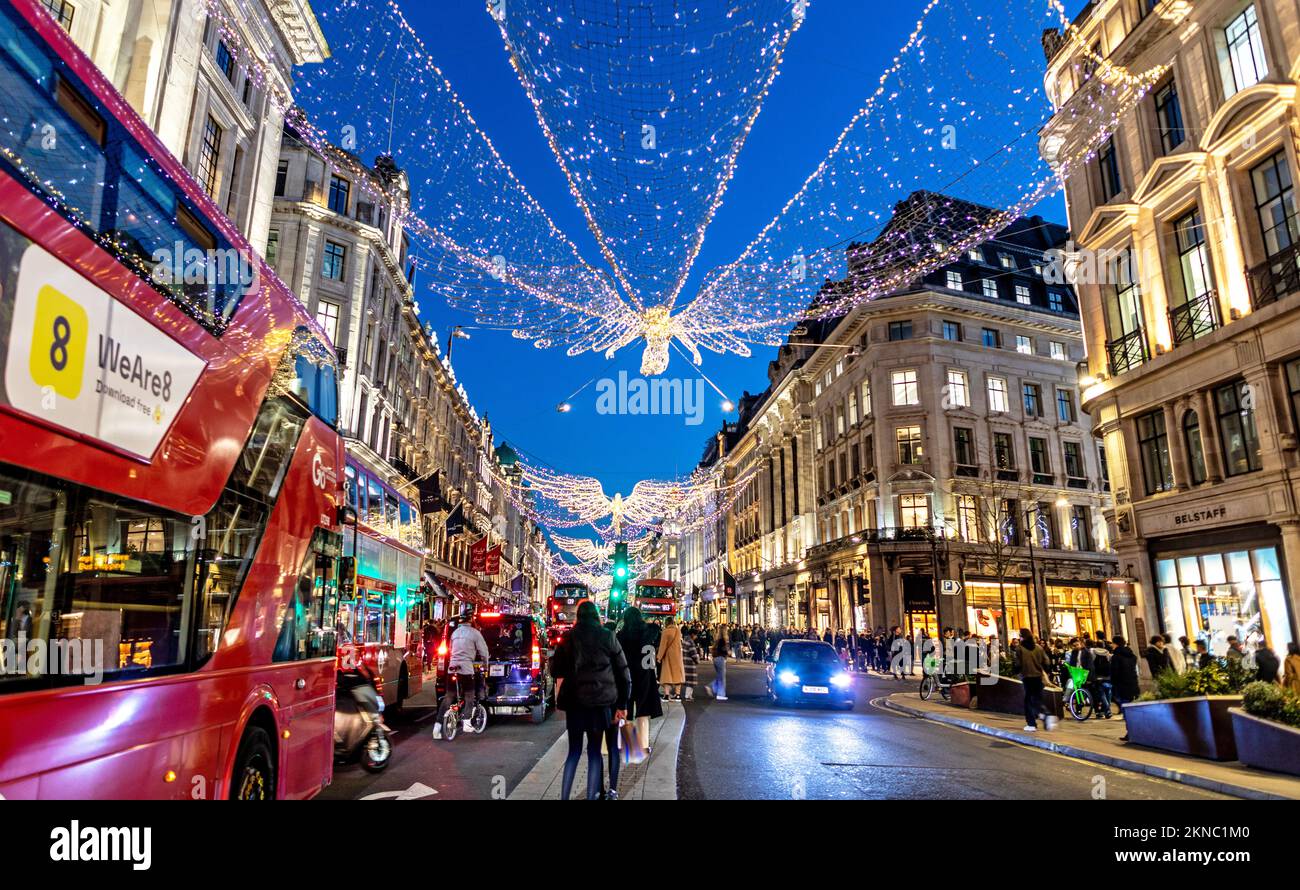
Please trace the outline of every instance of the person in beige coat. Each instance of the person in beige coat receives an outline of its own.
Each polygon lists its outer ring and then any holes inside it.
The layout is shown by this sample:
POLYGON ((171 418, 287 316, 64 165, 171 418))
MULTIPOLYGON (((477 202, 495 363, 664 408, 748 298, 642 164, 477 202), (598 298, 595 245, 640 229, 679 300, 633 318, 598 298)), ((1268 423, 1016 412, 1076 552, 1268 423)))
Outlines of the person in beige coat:
POLYGON ((685 683, 681 631, 674 618, 669 617, 659 642, 657 657, 660 664, 659 681, 669 699, 681 699, 682 687, 685 683))

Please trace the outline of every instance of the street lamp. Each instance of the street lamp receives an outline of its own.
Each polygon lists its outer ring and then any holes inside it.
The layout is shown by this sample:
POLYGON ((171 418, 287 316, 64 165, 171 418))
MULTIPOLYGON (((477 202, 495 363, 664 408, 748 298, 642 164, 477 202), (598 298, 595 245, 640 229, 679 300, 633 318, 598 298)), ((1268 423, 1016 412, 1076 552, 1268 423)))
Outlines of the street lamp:
POLYGON ((449 362, 451 358, 453 345, 455 339, 471 339, 471 334, 466 330, 464 326, 456 325, 451 328, 448 334, 446 350, 446 356, 449 362))

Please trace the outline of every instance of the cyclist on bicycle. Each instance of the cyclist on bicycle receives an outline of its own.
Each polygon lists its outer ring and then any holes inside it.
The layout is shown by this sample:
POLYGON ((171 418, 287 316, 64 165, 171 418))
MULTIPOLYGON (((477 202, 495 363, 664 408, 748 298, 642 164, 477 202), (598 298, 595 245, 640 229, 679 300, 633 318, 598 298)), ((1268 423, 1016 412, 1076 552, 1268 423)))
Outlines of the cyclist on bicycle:
POLYGON ((477 679, 474 662, 486 662, 490 657, 485 639, 477 627, 476 619, 470 614, 456 628, 451 635, 447 685, 435 719, 434 738, 440 737, 443 718, 454 700, 455 690, 458 686, 464 703, 462 710, 462 731, 470 733, 474 732, 471 719, 477 698, 477 679))

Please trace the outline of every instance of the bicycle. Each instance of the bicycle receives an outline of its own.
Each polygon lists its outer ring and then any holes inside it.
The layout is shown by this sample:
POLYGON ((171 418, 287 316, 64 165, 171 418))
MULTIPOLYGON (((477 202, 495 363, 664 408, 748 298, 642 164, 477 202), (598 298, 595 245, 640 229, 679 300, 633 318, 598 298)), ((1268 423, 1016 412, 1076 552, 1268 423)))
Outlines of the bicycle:
POLYGON ((1077 721, 1085 721, 1091 716, 1094 705, 1091 694, 1086 687, 1087 681, 1090 673, 1088 669, 1066 664, 1070 677, 1066 692, 1068 696, 1067 705, 1070 712, 1077 721))
MULTIPOLYGON (((449 742, 455 739, 460 731, 462 722, 462 711, 465 701, 461 685, 460 674, 452 675, 451 681, 455 688, 454 698, 448 706, 440 724, 441 730, 441 739, 449 742)), ((482 702, 483 686, 481 673, 476 664, 474 678, 478 694, 473 711, 469 718, 472 730, 476 735, 485 731, 488 716, 486 708, 482 702)), ((446 695, 452 695, 452 689, 449 683, 446 695)))
POLYGON ((950 697, 950 692, 952 684, 951 678, 942 676, 938 673, 938 663, 936 658, 931 656, 926 658, 923 664, 923 678, 920 685, 920 694, 922 699, 928 701, 937 689, 940 693, 942 698, 947 701, 950 697))

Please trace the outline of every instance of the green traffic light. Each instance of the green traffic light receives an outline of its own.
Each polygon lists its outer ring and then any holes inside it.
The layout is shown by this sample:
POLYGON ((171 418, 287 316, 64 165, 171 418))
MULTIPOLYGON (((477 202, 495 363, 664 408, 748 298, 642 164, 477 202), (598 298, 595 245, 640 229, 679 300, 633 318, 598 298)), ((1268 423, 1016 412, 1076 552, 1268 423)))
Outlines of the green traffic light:
POLYGON ((620 578, 625 577, 627 573, 626 567, 622 566, 618 566, 616 569, 616 575, 620 578))

